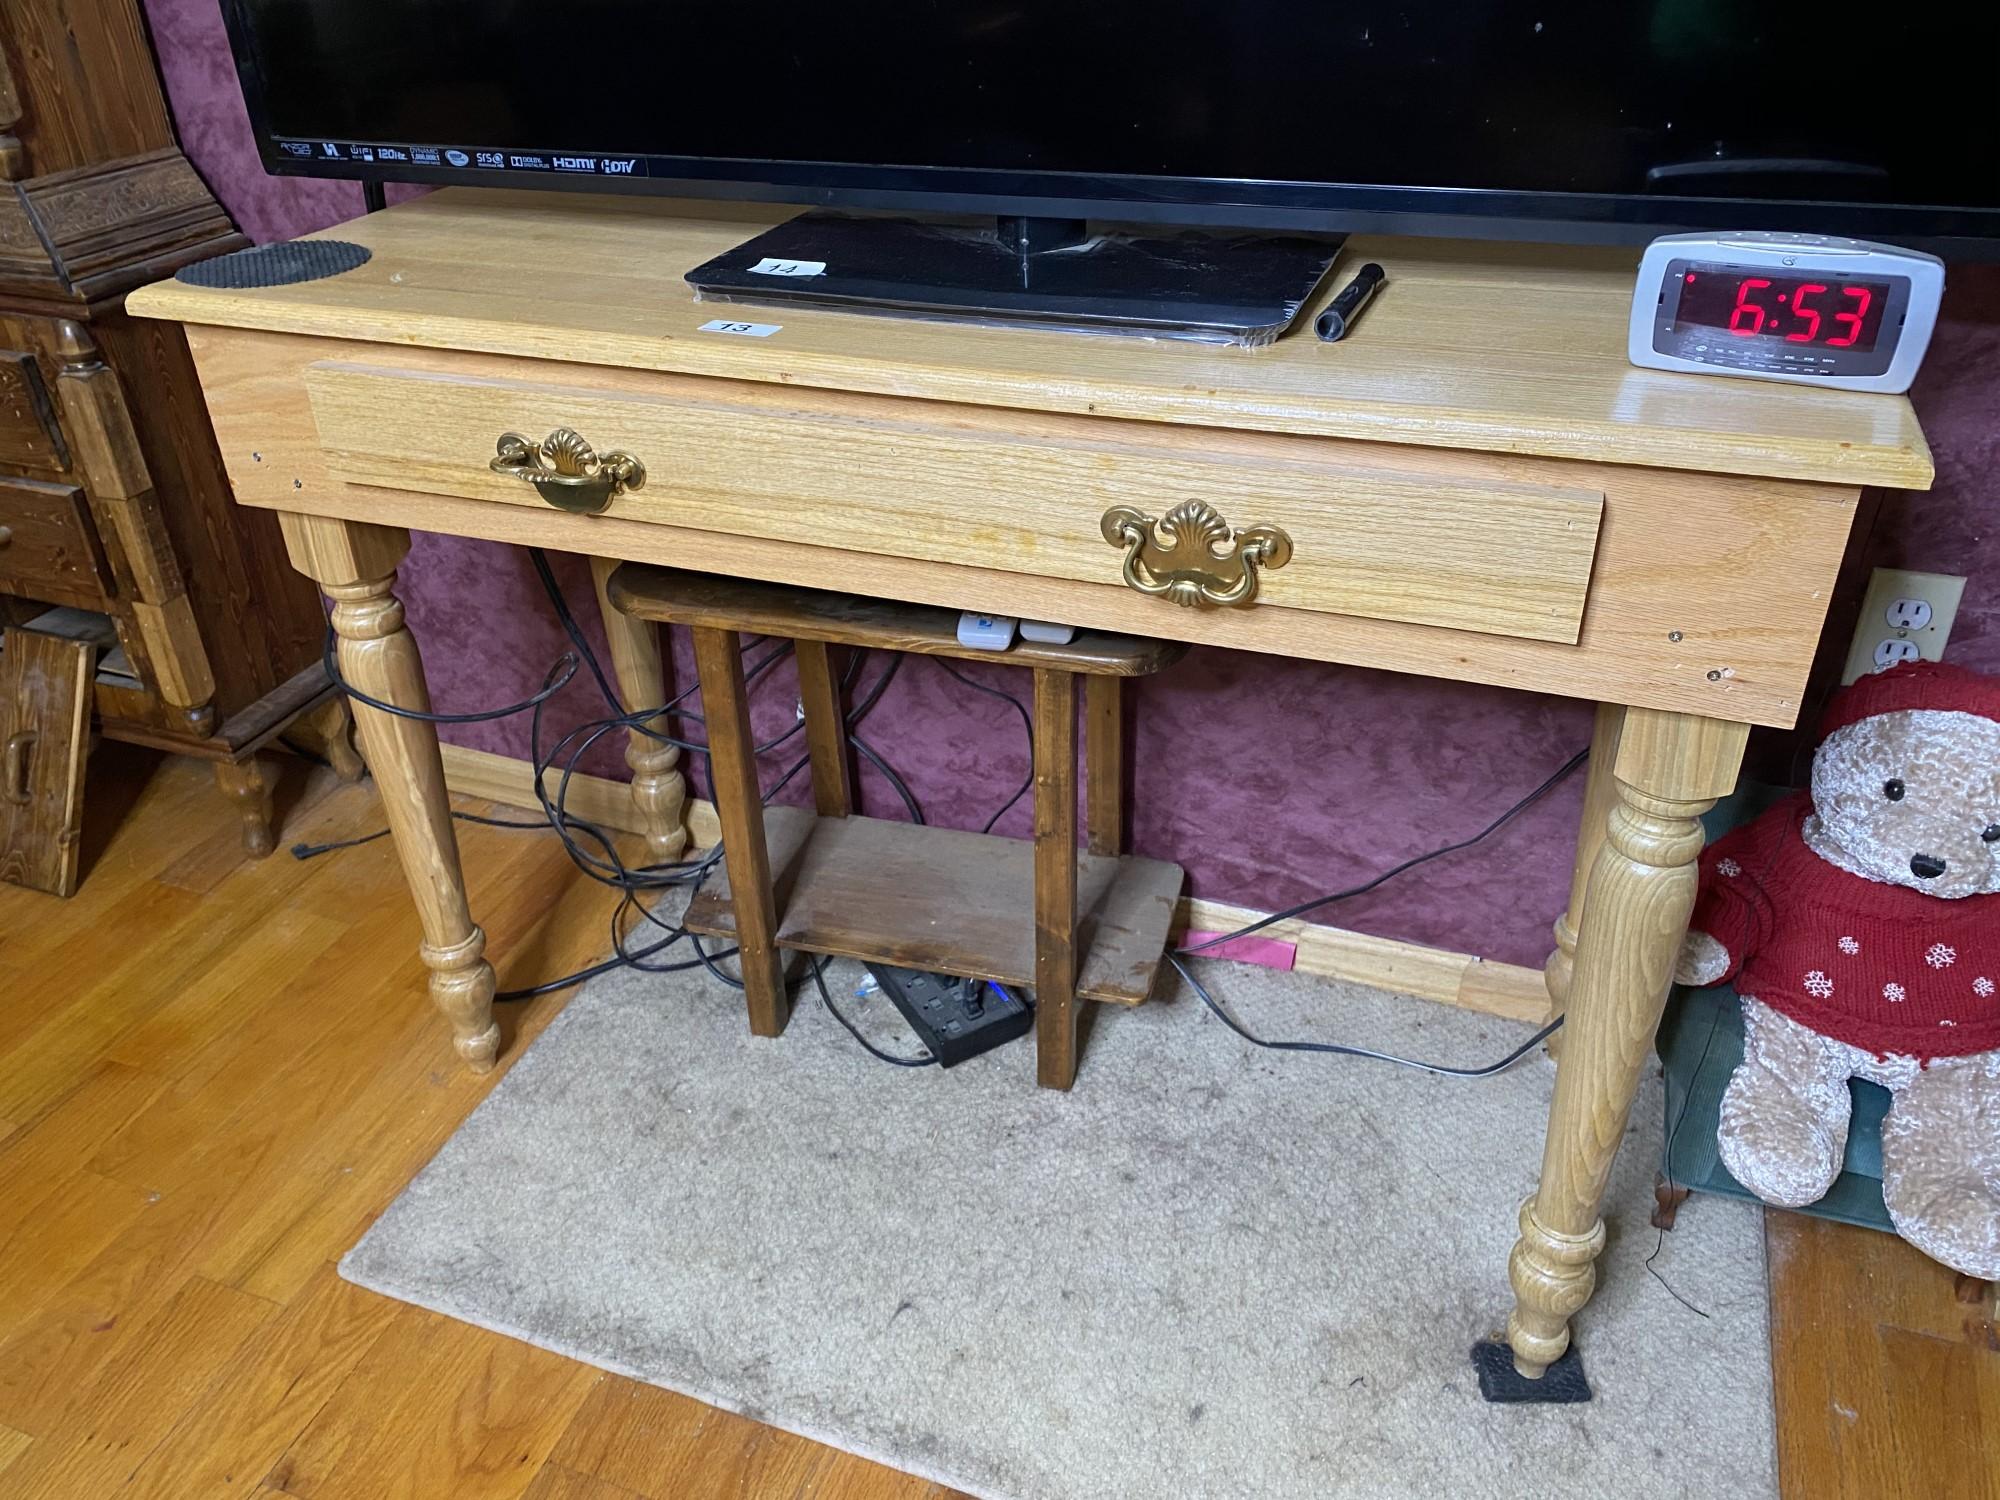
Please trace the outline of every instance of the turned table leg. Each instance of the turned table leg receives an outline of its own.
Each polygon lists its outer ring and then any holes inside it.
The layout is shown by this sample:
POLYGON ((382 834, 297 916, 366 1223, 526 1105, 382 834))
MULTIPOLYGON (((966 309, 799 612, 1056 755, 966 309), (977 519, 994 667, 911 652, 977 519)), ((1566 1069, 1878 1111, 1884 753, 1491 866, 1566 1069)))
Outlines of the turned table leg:
MULTIPOLYGON (((435 729, 430 723, 382 712, 356 700, 353 716, 420 919, 431 998, 450 1024, 455 1048, 475 1073, 490 1070, 498 1054, 499 1030, 493 1019, 494 972, 484 958, 485 936, 469 912, 435 729)), ((392 592, 397 568, 409 548, 408 532, 395 528, 284 513, 280 517, 293 565, 317 581, 331 600, 341 674, 355 689, 385 703, 427 712, 429 699, 416 642, 405 626, 403 608, 392 592)))
MULTIPOLYGON (((640 827, 654 863, 678 861, 689 839, 684 817, 687 784, 679 769, 680 749, 648 732, 670 733, 669 717, 662 715, 628 732, 626 760, 632 773, 631 792, 640 827)), ((592 557, 591 568, 621 701, 627 713, 667 702, 667 678, 658 628, 653 622, 625 614, 614 606, 607 594, 607 580, 618 565, 615 559, 592 557)))
POLYGON ((1568 996, 1567 1041, 1559 1057, 1539 1187, 1523 1205, 1509 1272, 1517 1302, 1506 1326, 1517 1370, 1537 1379, 1570 1345, 1569 1323, 1594 1290, 1594 1262, 1605 1241, 1599 1206, 1665 1000, 1697 890, 1696 862, 1704 841, 1699 816, 1735 786, 1748 726, 1653 710, 1627 710, 1610 770, 1613 792, 1603 840, 1590 871, 1568 996))
MULTIPOLYGON (((1610 809, 1616 799, 1614 771, 1626 710, 1622 705, 1608 703, 1597 706, 1568 905, 1556 922, 1553 933, 1556 945, 1545 964, 1545 985, 1553 1003, 1552 1015, 1562 1014, 1567 1006, 1577 941, 1590 874, 1603 843, 1610 809)), ((1548 1050, 1552 1056, 1560 1054, 1561 1031, 1549 1038, 1548 1050)))
POLYGON ((1038 669, 1034 672, 1034 832, 1035 984, 1038 1083, 1044 1087, 1067 1089, 1073 1085, 1078 1067, 1080 1007, 1076 994, 1077 860, 1076 711, 1075 676, 1062 671, 1038 669))
POLYGON ((273 787, 270 775, 254 754, 239 762, 215 762, 214 774, 218 789, 237 809, 241 822, 242 846, 252 858, 267 858, 275 848, 273 824, 273 787))

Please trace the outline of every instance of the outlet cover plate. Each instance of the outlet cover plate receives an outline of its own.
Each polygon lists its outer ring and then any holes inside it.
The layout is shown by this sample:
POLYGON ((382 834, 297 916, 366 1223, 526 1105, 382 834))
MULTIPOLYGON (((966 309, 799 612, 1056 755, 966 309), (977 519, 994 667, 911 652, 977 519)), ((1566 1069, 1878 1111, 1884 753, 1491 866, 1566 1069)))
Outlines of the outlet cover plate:
POLYGON ((1907 655, 1907 647, 1914 646, 1920 660, 1940 660, 1957 613, 1966 580, 1962 577, 1878 568, 1872 573, 1841 680, 1848 684, 1897 655, 1907 655), (1924 616, 1924 609, 1916 606, 1928 606, 1929 621, 1917 629, 1905 622, 1924 616))

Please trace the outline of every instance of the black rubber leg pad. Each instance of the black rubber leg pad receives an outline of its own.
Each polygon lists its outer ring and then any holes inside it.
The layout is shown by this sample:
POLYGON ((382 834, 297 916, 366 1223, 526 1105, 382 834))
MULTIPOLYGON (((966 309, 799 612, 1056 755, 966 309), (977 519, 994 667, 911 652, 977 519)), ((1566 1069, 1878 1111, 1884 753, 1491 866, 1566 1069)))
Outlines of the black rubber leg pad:
POLYGON ((1482 1397, 1489 1403, 1533 1403, 1556 1404, 1589 1402, 1593 1394, 1585 1375, 1580 1353, 1574 1344, 1536 1380, 1526 1379, 1515 1369, 1513 1351, 1504 1340, 1484 1340, 1472 1346, 1471 1355, 1482 1397))

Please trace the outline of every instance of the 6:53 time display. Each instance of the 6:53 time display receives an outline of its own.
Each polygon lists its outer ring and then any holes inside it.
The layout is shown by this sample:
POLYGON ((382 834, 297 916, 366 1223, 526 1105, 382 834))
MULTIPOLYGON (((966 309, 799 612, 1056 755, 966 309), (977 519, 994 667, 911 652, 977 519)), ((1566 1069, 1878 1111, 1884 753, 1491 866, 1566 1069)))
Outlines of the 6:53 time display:
POLYGON ((1675 323, 1719 330, 1738 339, 1767 339, 1831 350, 1873 351, 1892 289, 1887 282, 1776 275, 1735 267, 1691 266, 1683 271, 1675 323))
POLYGON ((1893 393, 1908 391, 1931 338, 1944 290, 1944 263, 1934 255, 1909 249, 1799 232, 1744 231, 1725 234, 1694 233, 1664 236, 1652 242, 1640 259, 1626 331, 1626 355, 1635 366, 1676 372, 1781 381, 1839 390, 1893 393))

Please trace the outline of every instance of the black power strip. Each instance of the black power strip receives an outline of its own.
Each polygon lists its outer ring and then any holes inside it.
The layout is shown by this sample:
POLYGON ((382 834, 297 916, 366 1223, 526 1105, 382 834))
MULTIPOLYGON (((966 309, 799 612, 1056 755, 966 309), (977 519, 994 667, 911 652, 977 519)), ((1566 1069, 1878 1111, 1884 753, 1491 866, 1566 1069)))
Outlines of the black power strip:
POLYGON ((997 983, 871 963, 866 967, 941 1067, 948 1068, 1026 1034, 1033 1026, 1033 1011, 1019 995, 997 983))

